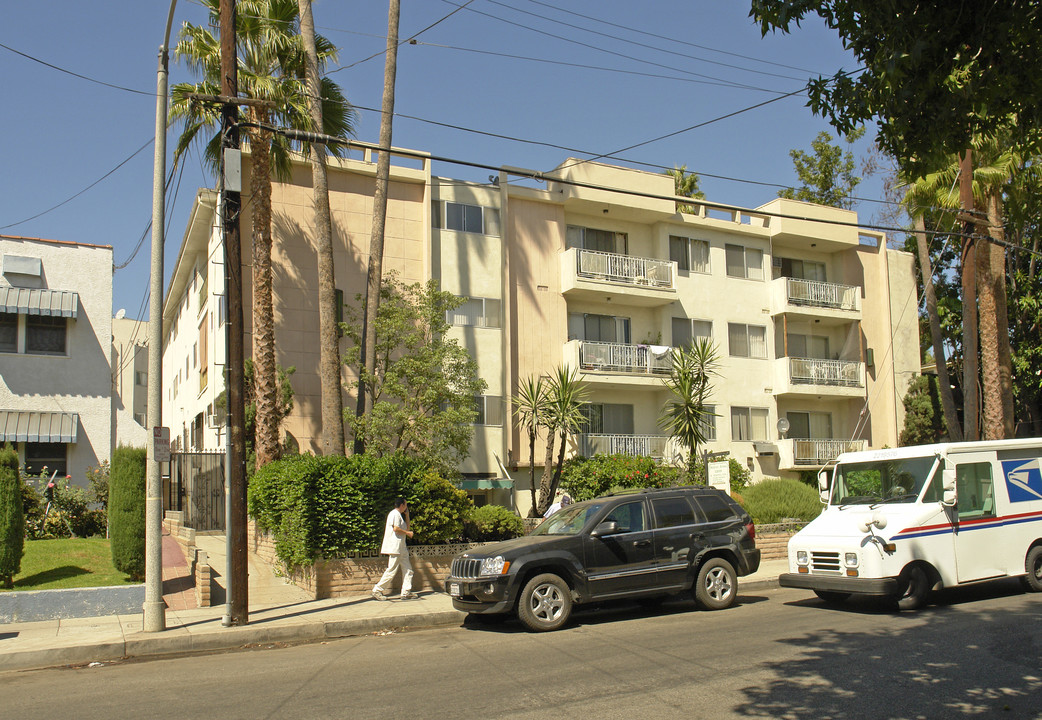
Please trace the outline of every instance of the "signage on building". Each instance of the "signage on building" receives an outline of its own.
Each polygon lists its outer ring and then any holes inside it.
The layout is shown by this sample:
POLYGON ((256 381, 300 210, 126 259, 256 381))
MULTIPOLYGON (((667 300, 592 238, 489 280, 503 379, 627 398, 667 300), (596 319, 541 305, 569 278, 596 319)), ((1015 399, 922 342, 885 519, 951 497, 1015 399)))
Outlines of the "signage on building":
POLYGON ((709 462, 707 466, 707 481, 710 486, 718 489, 730 494, 729 461, 724 459, 723 461, 717 461, 709 462))

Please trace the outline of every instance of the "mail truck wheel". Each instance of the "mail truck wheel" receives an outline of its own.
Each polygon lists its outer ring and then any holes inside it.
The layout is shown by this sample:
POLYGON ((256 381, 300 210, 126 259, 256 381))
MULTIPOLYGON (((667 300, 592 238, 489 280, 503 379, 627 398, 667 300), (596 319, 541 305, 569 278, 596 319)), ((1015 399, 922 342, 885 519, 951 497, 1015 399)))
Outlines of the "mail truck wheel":
POLYGON ((567 621, 570 615, 572 604, 571 592, 567 584, 557 574, 545 573, 536 576, 527 582, 521 593, 517 611, 519 620, 530 630, 537 632, 555 630, 563 626, 567 621))
POLYGON ((721 558, 710 558, 700 568, 695 587, 695 598, 698 604, 707 610, 717 610, 727 608, 734 604, 737 594, 737 575, 731 564, 721 558))
POLYGON ((904 611, 917 609, 925 604, 929 591, 929 583, 927 575, 923 568, 914 564, 903 572, 900 579, 902 589, 897 599, 898 609, 904 611))
POLYGON ((1042 546, 1035 546, 1028 552, 1026 560, 1026 574, 1024 578, 1024 583, 1027 589, 1032 592, 1042 592, 1042 546))

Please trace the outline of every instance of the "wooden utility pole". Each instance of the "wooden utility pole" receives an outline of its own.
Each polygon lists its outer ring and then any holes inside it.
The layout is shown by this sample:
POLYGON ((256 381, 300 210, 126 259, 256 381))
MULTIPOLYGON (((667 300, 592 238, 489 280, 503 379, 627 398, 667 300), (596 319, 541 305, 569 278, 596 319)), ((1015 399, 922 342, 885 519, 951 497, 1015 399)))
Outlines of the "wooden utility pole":
POLYGON ((977 227, 974 216, 973 175, 972 152, 968 147, 960 159, 959 185, 962 216, 963 237, 961 257, 961 278, 963 306, 963 376, 962 387, 964 402, 963 434, 965 441, 979 440, 980 396, 978 386, 978 317, 976 285, 976 246, 975 239, 977 227))
MULTIPOLYGON (((227 487, 229 512, 226 521, 228 541, 227 625, 244 625, 248 624, 248 567, 247 562, 245 446, 244 361, 241 243, 239 221, 241 209, 240 192, 226 188, 223 194, 222 219, 225 254, 227 321, 227 370, 230 443, 229 448, 227 487)), ((235 0, 220 0, 220 34, 221 94, 227 98, 234 98, 238 95, 237 80, 236 19, 235 0)), ((230 101, 222 104, 222 146, 226 160, 230 151, 239 150, 238 104, 230 101)))

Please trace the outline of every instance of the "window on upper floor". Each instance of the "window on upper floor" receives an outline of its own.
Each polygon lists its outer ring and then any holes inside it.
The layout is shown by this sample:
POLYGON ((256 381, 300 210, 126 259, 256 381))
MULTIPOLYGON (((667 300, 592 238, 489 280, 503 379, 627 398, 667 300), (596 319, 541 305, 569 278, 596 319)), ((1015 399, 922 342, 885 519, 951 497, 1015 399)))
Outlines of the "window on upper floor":
POLYGON ((591 342, 606 342, 626 344, 630 343, 630 318, 587 313, 569 313, 569 340, 581 340, 591 342))
POLYGON ((670 260, 677 262, 679 272, 685 272, 710 273, 709 241, 670 235, 669 240, 670 260))
POLYGON ((700 339, 713 340, 712 333, 712 321, 673 317, 672 322, 672 347, 679 347, 692 345, 700 339))
POLYGON ((768 440, 767 428, 768 412, 767 408, 743 407, 731 407, 731 441, 764 441, 768 440))
POLYGON ((585 419, 583 432, 594 434, 617 434, 632 435, 634 431, 634 407, 630 404, 596 403, 585 403, 580 406, 580 410, 585 419))
POLYGON ((734 323, 728 323, 728 335, 729 355, 733 357, 760 358, 766 358, 766 327, 734 323))
POLYGON ((499 210, 495 208, 449 201, 435 200, 432 205, 433 215, 432 222, 434 227, 443 229, 494 236, 500 236, 500 221, 499 210))
POLYGON ((819 359, 829 359, 830 355, 829 337, 788 333, 787 338, 787 357, 819 359))
POLYGON ((137 386, 147 387, 147 372, 141 371, 135 371, 135 382, 137 386))
POLYGON ((797 412, 789 411, 785 414, 790 426, 788 437, 796 439, 833 439, 831 413, 817 412, 797 412))
POLYGON ((571 248, 578 248, 586 250, 619 254, 626 255, 628 248, 628 238, 626 233, 569 225, 566 230, 566 247, 571 248))
POLYGON ((501 328, 501 301, 497 299, 485 298, 468 298, 460 307, 446 312, 446 322, 454 326, 464 326, 494 328, 501 328))
POLYGON ((62 355, 66 354, 66 339, 68 322, 67 318, 50 316, 26 315, 26 354, 62 355))
POLYGON ((17 352, 18 346, 18 315, 13 313, 6 313, 0 313, 0 352, 7 353, 13 353, 17 352))
POLYGON ((776 258, 774 262, 776 265, 780 263, 780 277, 809 280, 822 282, 826 282, 826 267, 824 263, 815 261, 801 260, 786 258, 776 258))
POLYGON ((742 278, 753 280, 764 280, 763 265, 763 250, 732 244, 727 244, 725 249, 726 257, 726 272, 729 277, 742 278))
POLYGON ((480 395, 474 397, 474 407, 477 412, 477 416, 473 422, 474 425, 491 426, 503 426, 503 398, 499 396, 490 396, 480 395))

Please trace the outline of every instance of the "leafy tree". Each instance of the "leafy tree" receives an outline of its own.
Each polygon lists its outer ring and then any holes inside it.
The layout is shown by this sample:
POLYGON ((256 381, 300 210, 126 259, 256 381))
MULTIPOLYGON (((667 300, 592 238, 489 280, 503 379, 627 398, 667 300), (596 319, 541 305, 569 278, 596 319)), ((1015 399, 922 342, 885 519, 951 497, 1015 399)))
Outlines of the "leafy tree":
POLYGON ((376 361, 372 368, 360 369, 360 361, 364 340, 361 311, 362 295, 356 296, 357 305, 346 307, 345 332, 352 344, 345 352, 345 363, 352 367, 371 397, 371 411, 363 416, 350 415, 345 418, 355 436, 363 440, 366 451, 380 457, 401 450, 441 472, 453 473, 458 462, 466 457, 473 434, 473 423, 477 416, 473 400, 486 389, 486 383, 477 376, 477 363, 456 340, 445 337, 449 327, 446 314, 461 305, 464 300, 439 289, 435 280, 422 284, 405 285, 392 273, 382 283, 379 310, 376 319, 377 344, 376 361))
POLYGON ((570 369, 566 366, 558 366, 548 380, 547 406, 541 422, 547 431, 546 453, 536 516, 542 516, 552 503, 560 480, 568 439, 580 429, 586 421, 581 408, 588 398, 589 390, 579 379, 578 369, 570 369), (556 467, 554 469, 553 456, 556 439, 560 442, 556 467))
POLYGON ((143 580, 145 572, 145 515, 146 449, 120 446, 113 452, 111 465, 109 515, 110 544, 114 567, 137 581, 143 580))
POLYGON ((535 476, 535 443, 538 436, 538 429, 542 424, 543 416, 547 411, 548 400, 547 395, 547 388, 541 376, 537 377, 530 376, 519 383, 518 393, 513 399, 514 411, 519 424, 526 433, 529 441, 530 487, 531 495, 531 516, 536 517, 537 500, 535 476))
POLYGON ((714 344, 706 338, 700 338, 689 347, 674 348, 671 352, 670 375, 662 380, 671 393, 658 423, 687 450, 688 475, 693 475, 698 462, 698 447, 706 442, 706 431, 711 413, 706 407, 712 391, 711 377, 717 373, 718 356, 714 344))
POLYGON ((13 578, 20 571, 25 539, 25 520, 23 512, 22 482, 19 473, 19 462, 17 453, 8 445, 0 451, 0 586, 7 588, 13 587, 13 578))
MULTIPOLYGON (((304 44, 296 28, 299 12, 296 0, 238 0, 236 18, 236 35, 239 91, 241 96, 270 101, 270 106, 246 106, 243 119, 252 160, 252 197, 254 321, 254 359, 257 364, 256 388, 257 418, 257 464, 263 464, 279 456, 277 411, 279 390, 275 358, 272 282, 271 175, 289 177, 291 144, 269 130, 274 123, 316 131, 308 109, 304 44)), ((219 108, 189 99, 191 93, 220 94, 220 40, 207 28, 185 23, 175 50, 176 56, 186 60, 189 69, 203 76, 199 83, 181 83, 172 87, 172 117, 184 119, 185 126, 175 149, 175 161, 192 145, 201 129, 209 131, 219 125, 219 108)), ((321 85, 323 133, 345 138, 352 130, 353 112, 336 84, 323 77, 321 85)), ((219 168, 221 145, 219 133, 210 137, 204 154, 211 169, 219 168)), ((316 37, 318 61, 323 62, 336 59, 336 48, 322 37, 316 37)), ((209 11, 211 26, 219 26, 220 0, 202 0, 209 11)))
MULTIPOLYGON (((799 188, 787 188, 778 192, 779 197, 816 203, 851 210, 855 206, 854 191, 862 179, 855 174, 856 165, 853 154, 849 149, 845 151, 838 145, 832 144, 830 134, 821 131, 812 143, 812 153, 794 149, 789 152, 797 174, 802 184, 799 188)), ((864 135, 864 128, 856 128, 845 137, 849 147, 864 135)))
POLYGON ((905 446, 928 444, 942 441, 947 439, 941 411, 937 375, 919 375, 910 383, 903 401, 905 411, 904 426, 900 435, 899 444, 905 446))
MULTIPOLYGON (((698 174, 694 172, 687 173, 687 165, 682 165, 663 172, 673 177, 675 189, 674 195, 699 199, 705 199, 705 194, 699 188, 700 178, 698 174)), ((676 211, 682 213, 693 213, 695 208, 691 205, 676 203, 676 211)))

